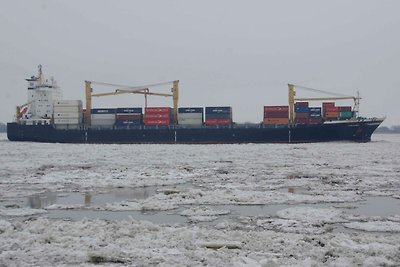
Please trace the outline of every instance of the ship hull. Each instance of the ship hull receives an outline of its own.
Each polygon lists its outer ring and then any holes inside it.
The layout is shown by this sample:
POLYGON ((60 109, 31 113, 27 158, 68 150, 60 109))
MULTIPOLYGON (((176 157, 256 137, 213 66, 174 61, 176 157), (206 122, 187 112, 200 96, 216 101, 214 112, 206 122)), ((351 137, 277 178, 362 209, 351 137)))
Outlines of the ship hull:
POLYGON ((151 127, 139 126, 135 128, 98 129, 92 128, 87 129, 83 127, 79 129, 57 129, 50 125, 23 125, 15 123, 7 123, 7 136, 10 141, 24 141, 58 143, 125 143, 186 144, 241 143, 306 143, 315 142, 346 141, 367 142, 371 140, 371 135, 383 120, 373 119, 365 120, 351 121, 310 125, 279 125, 263 126, 263 125, 204 126, 196 128, 188 128, 180 126, 176 127, 172 126, 168 127, 151 127))

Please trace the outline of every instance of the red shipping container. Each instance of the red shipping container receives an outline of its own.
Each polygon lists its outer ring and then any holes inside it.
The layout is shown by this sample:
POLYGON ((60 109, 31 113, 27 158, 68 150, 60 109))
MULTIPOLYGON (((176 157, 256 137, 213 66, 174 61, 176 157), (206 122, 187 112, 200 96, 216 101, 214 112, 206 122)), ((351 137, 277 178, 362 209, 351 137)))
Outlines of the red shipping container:
POLYGON ((322 105, 322 107, 335 107, 335 102, 323 102, 322 105))
POLYGON ((352 107, 350 106, 339 106, 338 109, 339 112, 350 112, 352 111, 352 107))
POLYGON ((321 117, 314 117, 309 119, 309 124, 322 124, 323 121, 321 117))
POLYGON ((327 106, 329 107, 324 107, 323 111, 324 113, 329 112, 339 112, 339 108, 337 107, 333 107, 327 106))
POLYGON ((116 116, 116 120, 140 120, 142 116, 140 114, 136 115, 126 114, 117 114, 116 116))
POLYGON ((287 111, 287 112, 289 111, 289 107, 287 106, 264 106, 264 112, 268 112, 281 111, 287 111))
POLYGON ((309 107, 309 102, 296 102, 295 105, 297 107, 309 107))
POLYGON ((232 120, 230 119, 206 119, 205 122, 206 125, 228 125, 232 124, 232 120))
POLYGON ((144 122, 145 125, 151 126, 155 126, 159 125, 161 126, 170 125, 170 120, 168 119, 145 119, 144 122))
POLYGON ((144 117, 146 119, 170 119, 170 113, 146 113, 144 117))
POLYGON ((306 113, 302 112, 300 113, 295 113, 295 118, 301 118, 304 119, 302 118, 307 119, 309 118, 309 113, 306 113))
POLYGON ((278 111, 274 112, 268 111, 270 112, 264 112, 264 118, 288 118, 289 114, 288 116, 288 111, 278 111))
POLYGON ((153 114, 155 113, 158 114, 162 114, 171 112, 171 108, 169 107, 149 107, 145 108, 145 114, 151 114, 149 113, 153 114))
POLYGON ((300 124, 307 124, 309 123, 309 119, 307 118, 295 118, 295 123, 300 124))

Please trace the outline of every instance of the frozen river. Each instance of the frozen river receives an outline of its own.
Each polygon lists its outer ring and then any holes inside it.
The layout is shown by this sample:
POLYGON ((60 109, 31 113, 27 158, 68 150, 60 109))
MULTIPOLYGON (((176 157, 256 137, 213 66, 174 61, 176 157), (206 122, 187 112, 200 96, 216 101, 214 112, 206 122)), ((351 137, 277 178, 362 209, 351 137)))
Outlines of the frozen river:
POLYGON ((310 144, 184 145, 88 145, 9 142, 3 133, 0 138, 0 266, 69 266, 91 266, 96 263, 112 266, 126 265, 135 266, 335 266, 400 266, 400 135, 374 135, 371 143, 338 142, 310 144))

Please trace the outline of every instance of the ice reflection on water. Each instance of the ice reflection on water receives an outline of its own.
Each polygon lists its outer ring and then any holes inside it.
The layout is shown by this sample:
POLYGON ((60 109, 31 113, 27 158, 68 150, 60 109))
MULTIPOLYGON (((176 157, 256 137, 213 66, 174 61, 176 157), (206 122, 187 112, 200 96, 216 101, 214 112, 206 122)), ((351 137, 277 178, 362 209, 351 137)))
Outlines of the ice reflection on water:
MULTIPOLYGON (((145 199, 165 190, 165 189, 157 187, 144 187, 142 188, 122 188, 114 189, 108 192, 102 193, 85 192, 57 193, 49 191, 39 195, 33 195, 27 199, 27 206, 31 208, 45 208, 53 204, 74 205, 84 205, 84 209, 54 210, 49 210, 48 217, 53 218, 68 218, 74 220, 79 220, 83 218, 94 219, 119 220, 126 219, 131 217, 137 220, 145 220, 157 223, 182 223, 187 222, 187 218, 179 214, 189 206, 183 206, 176 210, 168 211, 145 211, 101 211, 90 209, 96 206, 103 206, 107 203, 119 202, 129 200, 136 200, 145 199)), ((391 197, 381 197, 367 197, 365 201, 354 203, 353 209, 346 209, 346 212, 359 215, 370 216, 387 216, 400 214, 400 199, 395 199, 391 197)), ((287 204, 271 204, 269 205, 203 205, 211 209, 216 209, 231 210, 230 214, 221 216, 215 223, 224 220, 236 220, 241 216, 275 216, 277 211, 294 206, 287 204)), ((325 203, 319 203, 317 204, 298 204, 298 206, 310 206, 320 208, 335 206, 340 209, 343 204, 325 203)), ((299 193, 306 193, 306 189, 299 187, 291 187, 281 190, 292 194, 299 193)), ((342 208, 346 208, 345 204, 342 208)))

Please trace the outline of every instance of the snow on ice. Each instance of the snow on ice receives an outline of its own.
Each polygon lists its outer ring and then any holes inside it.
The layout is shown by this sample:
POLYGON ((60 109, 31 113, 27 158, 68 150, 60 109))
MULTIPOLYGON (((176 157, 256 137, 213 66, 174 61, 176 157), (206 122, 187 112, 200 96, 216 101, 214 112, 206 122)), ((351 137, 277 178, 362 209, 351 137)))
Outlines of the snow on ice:
POLYGON ((400 198, 400 137, 377 134, 372 142, 363 144, 343 142, 287 145, 258 144, 236 145, 100 145, 44 144, 25 142, 0 141, 0 266, 92 266, 97 263, 106 266, 368 266, 395 266, 400 264, 400 198), (125 212, 134 217, 122 219, 72 219, 67 215, 72 211, 105 212, 125 212), (135 218, 130 211, 154 214, 165 212, 183 218, 186 222, 153 223, 135 218), (107 199, 108 193, 121 188, 135 192, 147 192, 138 196, 131 194, 107 199), (73 201, 68 195, 88 193, 94 197, 86 203, 73 201), (380 207, 374 198, 384 198, 394 205, 380 207), (61 212, 66 217, 53 219, 52 212, 61 212), (46 191, 54 192, 51 200, 43 199, 46 191), (376 204, 367 214, 362 214, 372 202, 376 204), (35 195, 37 202, 26 201, 35 195))

